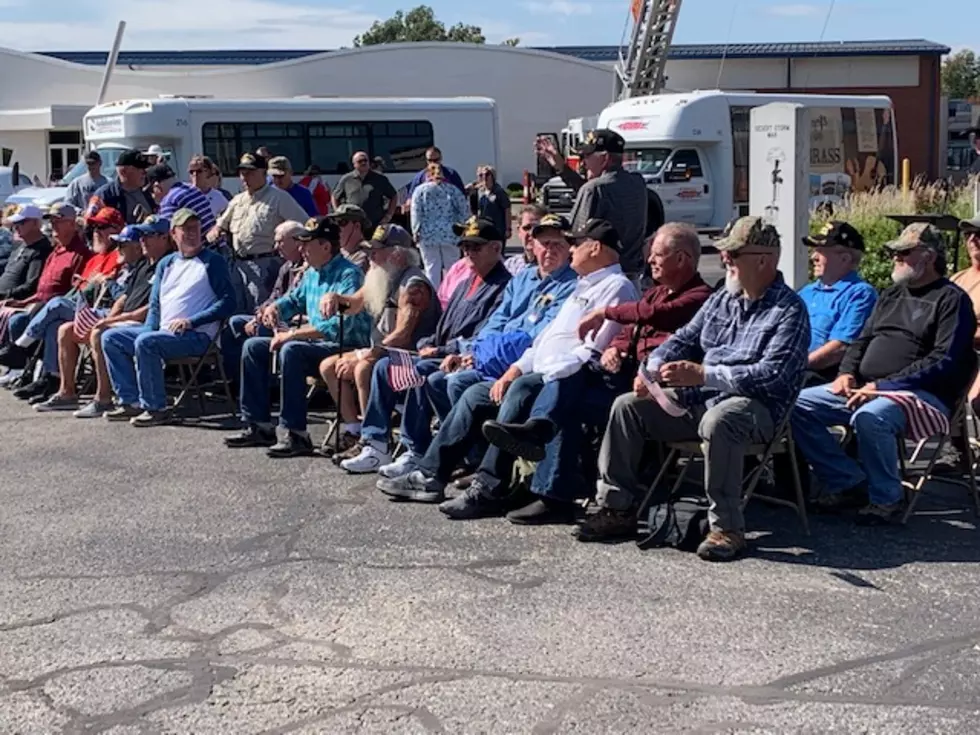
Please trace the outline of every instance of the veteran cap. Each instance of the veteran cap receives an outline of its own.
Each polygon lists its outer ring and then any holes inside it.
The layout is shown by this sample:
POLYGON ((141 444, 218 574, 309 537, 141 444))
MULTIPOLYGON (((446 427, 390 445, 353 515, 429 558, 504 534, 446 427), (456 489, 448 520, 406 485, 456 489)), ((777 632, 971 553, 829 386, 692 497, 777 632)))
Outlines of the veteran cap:
POLYGON ((773 249, 780 249, 780 235, 774 226, 766 224, 760 216, 748 216, 737 219, 727 226, 720 239, 714 245, 720 251, 734 252, 749 246, 773 249))

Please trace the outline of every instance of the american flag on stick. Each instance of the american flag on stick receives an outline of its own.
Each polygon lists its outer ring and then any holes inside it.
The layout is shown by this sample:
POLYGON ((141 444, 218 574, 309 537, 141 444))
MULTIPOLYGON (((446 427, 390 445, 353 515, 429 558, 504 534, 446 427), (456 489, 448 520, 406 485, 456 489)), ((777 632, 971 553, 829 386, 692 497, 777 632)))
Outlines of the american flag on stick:
POLYGON ((18 312, 18 310, 10 307, 0 308, 0 342, 3 342, 7 334, 9 321, 12 316, 18 312))
POLYGON ((892 401, 900 407, 906 419, 907 428, 905 433, 907 438, 913 441, 918 441, 948 434, 950 430, 950 422, 948 418, 942 411, 923 401, 911 391, 878 391, 873 394, 892 401))
POLYGON ((425 378, 418 372, 413 355, 407 351, 388 347, 387 351, 389 359, 388 374, 389 384, 394 391, 399 392, 422 386, 425 382, 425 378))
POLYGON ((101 318, 99 314, 89 306, 84 297, 80 293, 76 298, 76 304, 73 325, 73 331, 76 338, 81 341, 87 340, 94 326, 101 318))

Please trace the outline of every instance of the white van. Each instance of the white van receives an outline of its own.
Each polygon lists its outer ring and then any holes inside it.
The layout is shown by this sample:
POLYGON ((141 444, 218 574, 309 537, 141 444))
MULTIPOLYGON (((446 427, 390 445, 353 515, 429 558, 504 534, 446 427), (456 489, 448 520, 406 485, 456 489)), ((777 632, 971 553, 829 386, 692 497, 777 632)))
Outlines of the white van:
MULTIPOLYGON (((751 108, 775 102, 795 102, 811 109, 811 203, 836 202, 846 193, 896 181, 897 145, 891 100, 884 96, 805 95, 700 91, 633 98, 613 103, 600 113, 596 127, 615 130, 626 140, 625 167, 641 174, 662 201, 666 220, 686 222, 705 229, 722 228, 734 215, 747 213, 749 193, 749 118, 751 108)), ((568 199, 568 192, 559 179, 553 179, 543 188, 542 199, 547 206, 568 199)))

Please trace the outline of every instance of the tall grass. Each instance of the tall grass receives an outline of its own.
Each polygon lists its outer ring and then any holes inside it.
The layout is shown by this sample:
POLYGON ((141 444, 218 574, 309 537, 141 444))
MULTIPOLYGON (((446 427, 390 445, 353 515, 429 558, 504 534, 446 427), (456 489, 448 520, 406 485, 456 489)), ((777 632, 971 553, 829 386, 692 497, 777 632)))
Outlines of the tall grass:
MULTIPOLYGON (((901 232, 901 226, 887 215, 948 214, 961 220, 974 217, 974 188, 977 178, 963 185, 946 187, 939 183, 927 183, 918 179, 907 193, 893 186, 878 191, 851 194, 830 213, 818 210, 812 214, 810 224, 811 232, 816 233, 831 219, 848 222, 860 231, 866 242, 866 252, 860 270, 863 277, 879 289, 891 285, 890 275, 893 264, 883 244, 896 238, 901 232)), ((965 266, 966 257, 965 247, 961 242, 957 270, 965 266)), ((948 233, 950 244, 954 233, 948 233)))

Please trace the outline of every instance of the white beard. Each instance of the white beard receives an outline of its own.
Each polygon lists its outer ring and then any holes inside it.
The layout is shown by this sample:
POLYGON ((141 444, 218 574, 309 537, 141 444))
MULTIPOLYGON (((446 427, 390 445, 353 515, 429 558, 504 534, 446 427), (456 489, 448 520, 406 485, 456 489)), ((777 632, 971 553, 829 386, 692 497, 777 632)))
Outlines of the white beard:
POLYGON ((906 266, 902 267, 897 266, 892 270, 891 278, 896 285, 905 286, 911 282, 917 280, 923 276, 925 268, 922 262, 913 267, 906 266))
POLYGON ((375 318, 381 317, 386 305, 392 280, 395 274, 380 266, 372 265, 366 275, 363 288, 365 308, 375 318))
POLYGON ((725 278, 725 288, 728 293, 733 296, 739 295, 743 290, 742 285, 737 277, 731 270, 727 270, 725 278))

